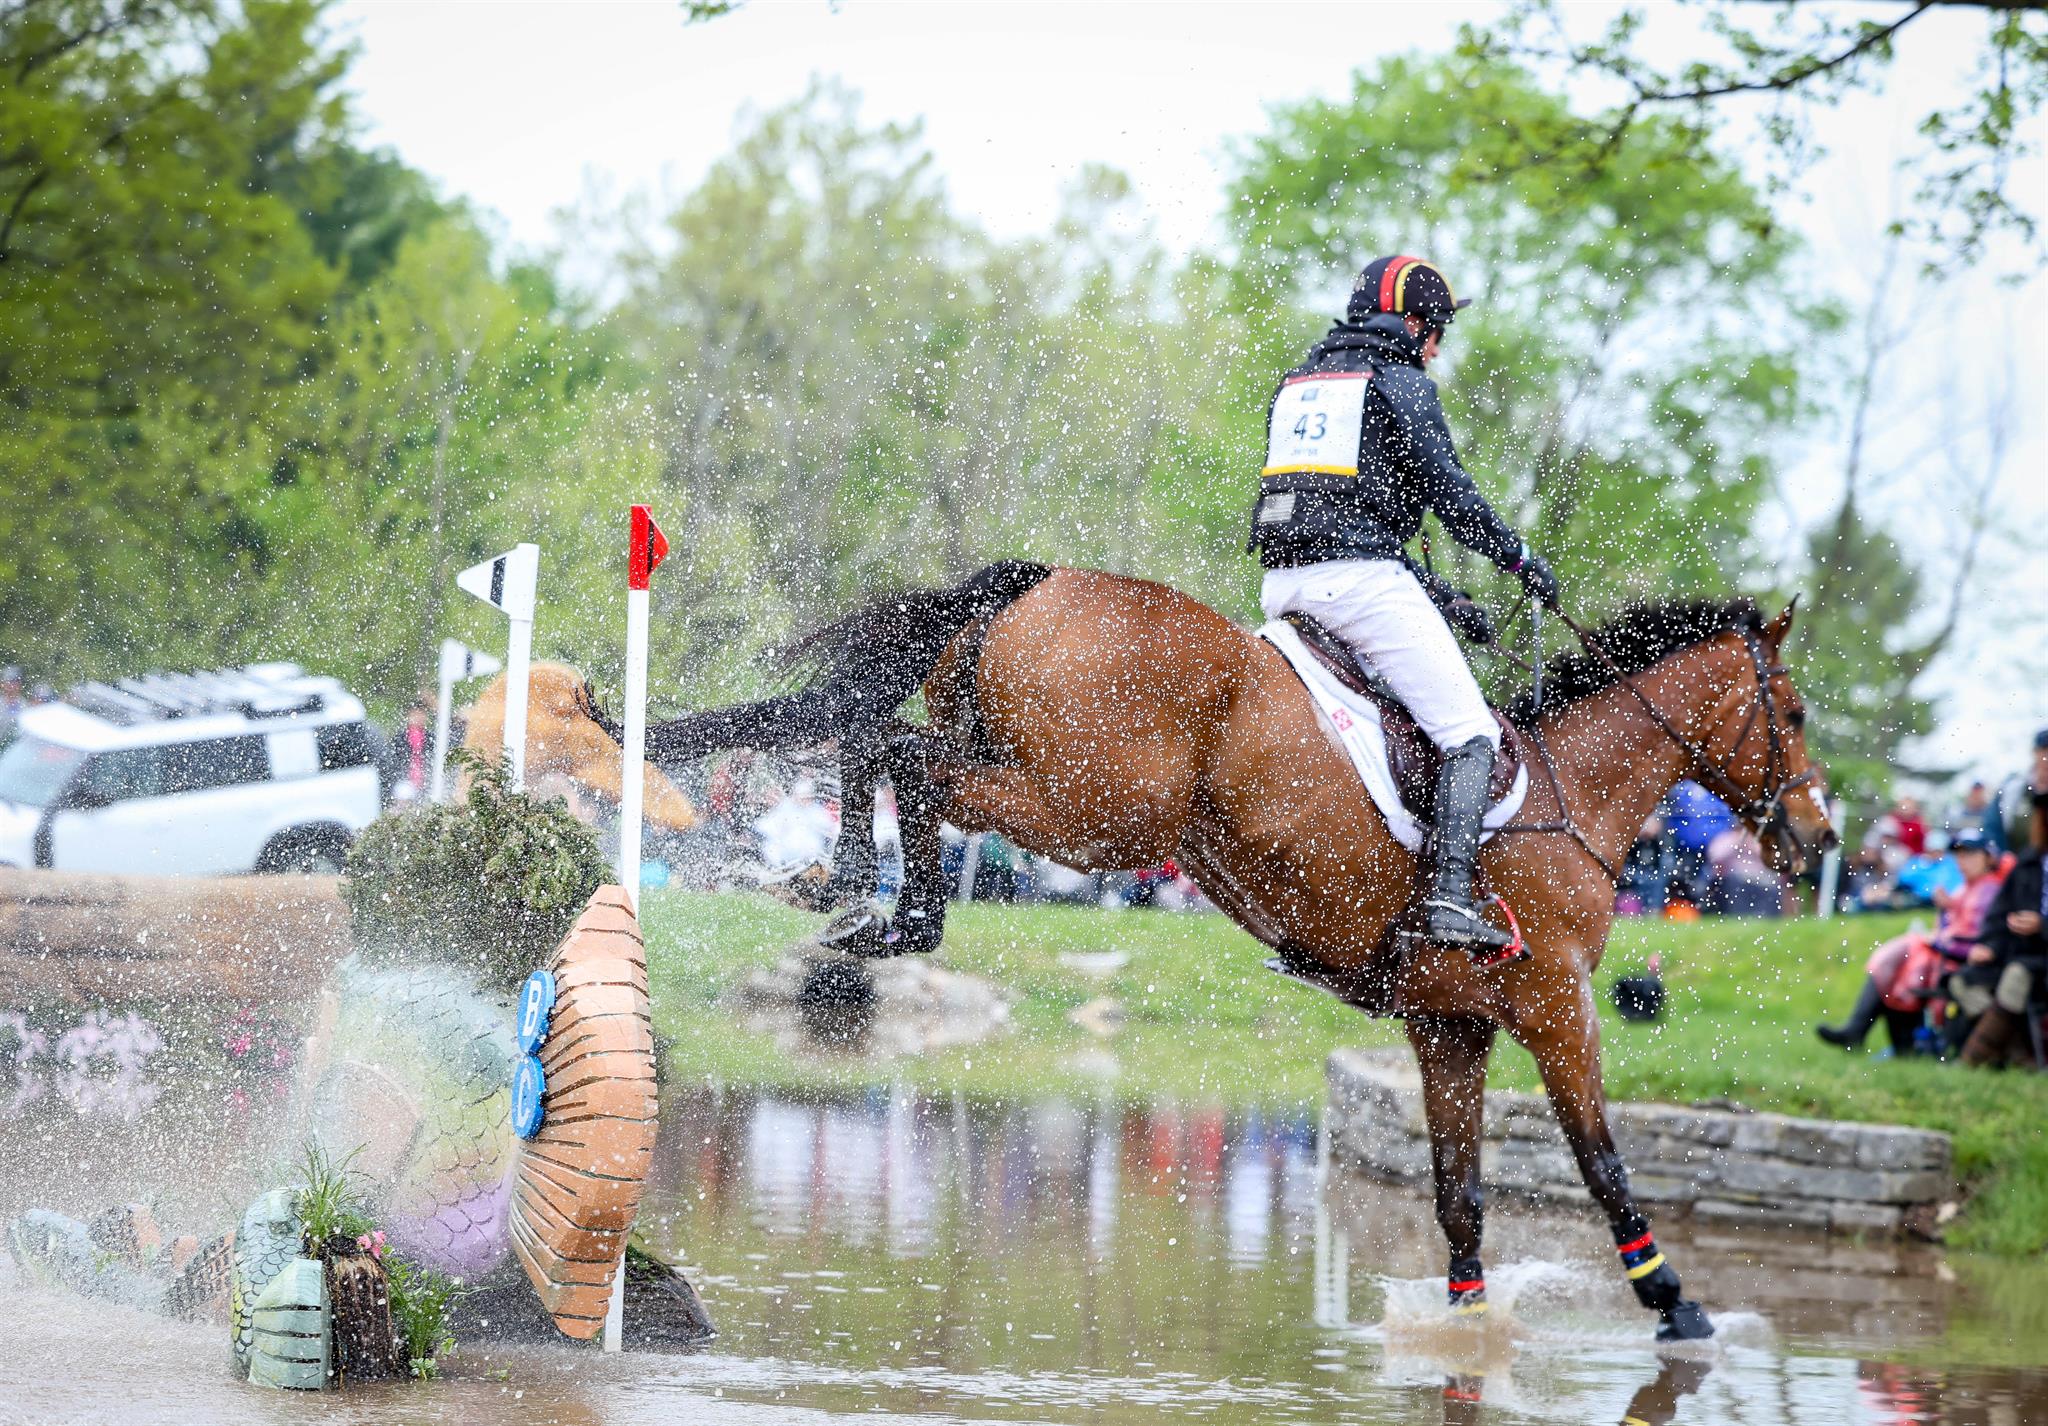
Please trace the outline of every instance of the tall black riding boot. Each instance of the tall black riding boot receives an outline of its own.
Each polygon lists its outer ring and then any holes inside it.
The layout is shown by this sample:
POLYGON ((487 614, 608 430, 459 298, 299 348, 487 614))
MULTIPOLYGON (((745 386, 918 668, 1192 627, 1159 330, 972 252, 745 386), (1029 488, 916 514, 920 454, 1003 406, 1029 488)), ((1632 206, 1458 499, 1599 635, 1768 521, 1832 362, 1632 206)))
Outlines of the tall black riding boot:
POLYGON ((1882 991, 1873 977, 1866 976, 1855 1006, 1846 1022, 1839 1027, 1824 1025, 1816 1026, 1816 1033, 1826 1042, 1847 1048, 1859 1047, 1883 1011, 1882 991))
POLYGON ((1921 1051, 1917 1043, 1918 1032, 1924 1022, 1923 1016, 1917 1012, 1892 1010, 1888 1008, 1883 1013, 1895 1058, 1913 1057, 1921 1051))
POLYGON ((1435 824, 1432 838, 1435 870, 1432 892, 1424 904, 1426 937, 1435 944, 1460 948, 1480 956, 1508 948, 1512 938, 1485 922, 1472 901, 1472 886, 1488 784, 1493 769, 1494 749, 1488 739, 1479 736, 1446 753, 1436 788, 1435 824))

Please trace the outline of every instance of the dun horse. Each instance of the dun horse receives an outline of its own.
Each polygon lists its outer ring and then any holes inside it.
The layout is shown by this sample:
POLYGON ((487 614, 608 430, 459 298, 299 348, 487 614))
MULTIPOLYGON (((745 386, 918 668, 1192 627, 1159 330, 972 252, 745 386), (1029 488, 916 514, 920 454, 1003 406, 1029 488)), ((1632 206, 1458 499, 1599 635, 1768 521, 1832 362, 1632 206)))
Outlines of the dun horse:
POLYGON ((1751 602, 1665 604, 1632 610, 1555 668, 1543 710, 1524 698, 1512 712, 1530 749, 1530 794, 1517 820, 1484 847, 1481 874, 1518 914, 1529 957, 1492 968, 1396 934, 1418 885, 1418 861, 1393 838, 1296 675, 1275 648, 1188 597, 1154 583, 1096 572, 1006 562, 947 590, 910 592, 870 604, 798 645, 808 676, 795 693, 655 725, 648 755, 672 763, 727 746, 794 748, 839 741, 847 803, 841 849, 866 873, 873 853, 855 833, 870 823, 861 795, 881 775, 892 779, 904 825, 905 883, 892 925, 861 928, 850 940, 871 955, 933 949, 943 926, 938 823, 993 832, 1078 869, 1131 869, 1176 859, 1237 923, 1279 953, 1282 965, 1372 1012, 1402 1015, 1422 1070, 1439 1220, 1449 1242, 1452 1307, 1482 1308, 1480 1140, 1486 1062, 1500 1028, 1532 1054, 1587 1187, 1609 1220, 1630 1284, 1667 1339, 1710 1335, 1713 1327, 1657 1248, 1608 1131, 1591 979, 1611 927, 1615 868, 1655 803, 1683 776, 1696 776, 1732 800, 1779 869, 1795 870, 1832 843, 1819 775, 1806 759, 1801 701, 1778 657, 1793 611, 1765 623, 1751 602), (928 723, 899 722, 898 707, 922 687, 928 723))

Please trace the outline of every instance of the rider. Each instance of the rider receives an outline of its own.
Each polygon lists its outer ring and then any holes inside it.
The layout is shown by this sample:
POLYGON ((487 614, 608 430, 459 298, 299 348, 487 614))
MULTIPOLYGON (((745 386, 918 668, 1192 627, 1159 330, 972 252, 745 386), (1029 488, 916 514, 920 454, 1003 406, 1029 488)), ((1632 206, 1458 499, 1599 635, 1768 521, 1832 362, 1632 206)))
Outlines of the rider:
POLYGON ((1560 592, 1552 570, 1491 508, 1458 461, 1433 382, 1424 375, 1457 311, 1463 307, 1436 266, 1411 256, 1392 256, 1370 262, 1357 278, 1345 315, 1282 380, 1270 407, 1268 451, 1249 541, 1263 564, 1262 607, 1270 619, 1295 610, 1311 615, 1371 661, 1444 755, 1435 804, 1433 891, 1424 904, 1428 939, 1475 952, 1504 948, 1510 939, 1483 920, 1472 901, 1472 882, 1488 785, 1501 733, 1446 623, 1406 561, 1404 547, 1431 510, 1456 539, 1513 574, 1535 596, 1554 608, 1560 592))

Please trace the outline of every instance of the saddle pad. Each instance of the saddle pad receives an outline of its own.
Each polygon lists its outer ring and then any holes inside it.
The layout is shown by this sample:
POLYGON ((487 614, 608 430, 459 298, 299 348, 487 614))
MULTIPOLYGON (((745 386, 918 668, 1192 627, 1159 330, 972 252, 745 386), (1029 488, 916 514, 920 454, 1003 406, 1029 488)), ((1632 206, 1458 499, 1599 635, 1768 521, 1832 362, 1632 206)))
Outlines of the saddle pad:
MULTIPOLYGON (((1397 840, 1411 852, 1420 853, 1427 830, 1402 801, 1389 764, 1378 706, 1369 698, 1344 688, 1313 653, 1306 648, 1294 628, 1284 620, 1273 620, 1259 630, 1260 636, 1279 650, 1308 691, 1397 840)), ((1482 820, 1482 842, 1519 813, 1528 792, 1527 766, 1520 768, 1506 795, 1489 809, 1482 820)))

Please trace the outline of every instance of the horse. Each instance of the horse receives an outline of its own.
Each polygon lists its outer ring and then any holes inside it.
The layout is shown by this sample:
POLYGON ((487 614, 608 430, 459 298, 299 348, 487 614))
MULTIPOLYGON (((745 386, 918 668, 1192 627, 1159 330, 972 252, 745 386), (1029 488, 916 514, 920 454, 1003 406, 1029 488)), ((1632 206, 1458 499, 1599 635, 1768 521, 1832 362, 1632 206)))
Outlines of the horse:
MULTIPOLYGON (((1767 622, 1749 599, 1641 605, 1586 636, 1588 652, 1558 661, 1539 701, 1526 694, 1507 710, 1533 754, 1526 805, 1481 851, 1484 882, 1518 912, 1527 956, 1491 967, 1398 934, 1422 868, 1393 837, 1301 680, 1274 646, 1171 587, 1117 574, 1006 561, 953 587, 878 598, 794 646, 795 691, 651 725, 648 755, 666 764, 732 745, 783 749, 838 743, 846 783, 842 841, 859 863, 869 812, 855 794, 878 775, 894 783, 903 830, 906 876, 893 921, 854 948, 873 953, 932 950, 942 935, 946 888, 938 867, 940 819, 969 831, 992 831, 1076 869, 1132 869, 1175 859, 1235 922, 1279 954, 1278 965, 1372 1012, 1399 1014, 1421 1068, 1438 1219, 1449 1248, 1448 1294, 1454 1312, 1483 1312, 1481 1139, 1486 1065, 1500 1029, 1531 1053, 1587 1188, 1611 1226, 1626 1277, 1665 1341, 1712 1335, 1710 1317, 1688 1298, 1635 1200, 1607 1124, 1592 980, 1614 917, 1615 870, 1647 815, 1681 777, 1696 776, 1730 800, 1776 870, 1796 872, 1834 845, 1821 772, 1807 758, 1802 701, 1779 657, 1794 608, 1767 622), (897 711, 920 690, 928 720, 911 725, 897 711)), ((616 737, 618 730, 585 689, 582 706, 616 737)))

